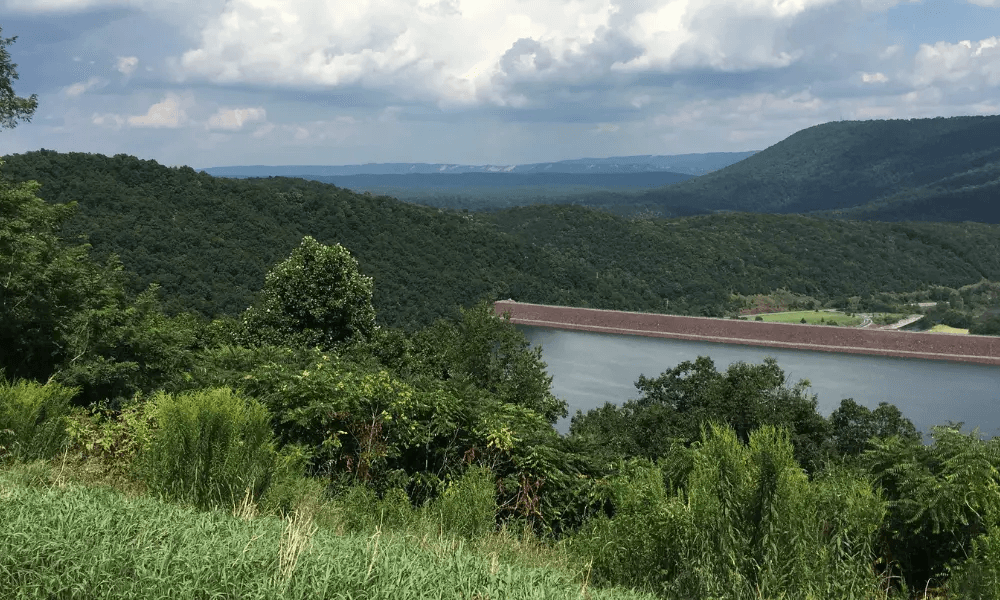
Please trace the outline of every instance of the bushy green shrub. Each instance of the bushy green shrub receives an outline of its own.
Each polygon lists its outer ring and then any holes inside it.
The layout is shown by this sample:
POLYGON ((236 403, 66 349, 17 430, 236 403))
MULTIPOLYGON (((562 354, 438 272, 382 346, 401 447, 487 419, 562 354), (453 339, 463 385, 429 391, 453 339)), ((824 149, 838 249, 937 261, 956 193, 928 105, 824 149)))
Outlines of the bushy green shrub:
POLYGON ((469 539, 478 539, 495 531, 497 514, 496 485, 492 471, 488 468, 473 465, 460 478, 451 482, 439 496, 418 508, 414 508, 407 493, 399 488, 390 489, 380 497, 368 486, 357 484, 350 487, 332 502, 335 524, 350 532, 369 532, 377 528, 387 531, 399 531, 420 532, 469 539))
POLYGON ((307 476, 306 472, 309 460, 309 452, 299 445, 286 445, 275 457, 274 471, 269 485, 260 503, 260 508, 263 513, 276 514, 283 517, 291 515, 296 512, 314 512, 323 501, 327 484, 327 480, 307 476))
POLYGON ((241 502, 249 489, 253 501, 258 502, 271 481, 275 465, 275 455, 269 414, 265 407, 255 400, 246 398, 227 388, 217 388, 173 395, 161 392, 152 398, 155 428, 140 458, 140 473, 151 491, 201 507, 220 506, 233 506, 241 502))
POLYGON ((666 492, 660 470, 649 460, 637 459, 625 465, 620 475, 609 482, 616 514, 610 519, 602 515, 591 520, 574 536, 568 539, 569 547, 584 558, 593 560, 592 581, 596 584, 612 584, 619 581, 640 589, 658 589, 662 592, 668 587, 685 587, 680 581, 684 575, 686 558, 692 554, 688 544, 694 537, 694 523, 690 511, 684 509, 683 501, 666 492))
POLYGON ((491 469, 483 467, 470 467, 458 480, 451 483, 440 496, 430 503, 427 509, 431 518, 438 520, 443 531, 459 536, 472 539, 479 537, 493 530, 496 525, 497 506, 496 499, 497 490, 491 469))
POLYGON ((9 382, 0 377, 0 459, 7 455, 19 460, 45 459, 53 456, 61 451, 70 440, 67 431, 68 419, 71 408, 70 403, 77 390, 54 383, 43 384, 22 380, 9 382))
POLYGON ((795 460, 787 431, 766 425, 750 434, 749 444, 742 443, 731 428, 715 428, 703 434, 702 442, 690 451, 694 459, 685 483, 674 493, 664 487, 664 468, 649 461, 627 463, 621 476, 611 482, 615 515, 598 517, 569 541, 570 547, 593 560, 594 582, 632 585, 667 598, 870 598, 879 596, 879 581, 871 567, 874 557, 871 544, 885 514, 885 504, 866 481, 845 472, 811 482, 795 460))
POLYGON ((332 502, 330 516, 334 521, 331 525, 341 528, 348 532, 369 533, 378 529, 384 531, 400 531, 408 529, 418 521, 420 515, 413 508, 405 491, 398 488, 388 490, 381 499, 371 488, 358 483, 348 488, 332 502))
POLYGON ((972 323, 969 327, 969 333, 977 335, 989 335, 1000 336, 1000 317, 992 317, 979 322, 972 323))
POLYGON ((994 528, 989 534, 973 540, 971 544, 972 548, 969 557, 951 568, 947 586, 950 596, 958 600, 970 600, 986 598, 1000 598, 1000 531, 994 528))
POLYGON ((1000 439, 982 440, 978 431, 963 433, 958 425, 932 427, 933 444, 923 444, 918 439, 905 439, 895 436, 884 439, 873 438, 860 459, 881 487, 889 502, 882 542, 885 563, 896 565, 909 589, 940 586, 946 579, 949 565, 969 557, 973 541, 1000 523, 1000 439))

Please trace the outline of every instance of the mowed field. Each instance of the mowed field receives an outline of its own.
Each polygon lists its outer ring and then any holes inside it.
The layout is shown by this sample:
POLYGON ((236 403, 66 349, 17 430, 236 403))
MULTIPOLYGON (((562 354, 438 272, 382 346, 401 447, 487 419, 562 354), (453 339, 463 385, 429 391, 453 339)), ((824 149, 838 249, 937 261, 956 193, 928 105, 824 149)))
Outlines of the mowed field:
POLYGON ((854 326, 859 325, 864 321, 861 317, 849 315, 841 312, 819 311, 787 311, 775 313, 765 313, 744 317, 748 320, 756 320, 759 316, 763 322, 794 323, 800 323, 804 318, 808 324, 823 324, 845 326, 854 326))
POLYGON ((939 324, 932 327, 929 331, 939 333, 967 334, 970 333, 968 329, 950 327, 949 325, 939 324))

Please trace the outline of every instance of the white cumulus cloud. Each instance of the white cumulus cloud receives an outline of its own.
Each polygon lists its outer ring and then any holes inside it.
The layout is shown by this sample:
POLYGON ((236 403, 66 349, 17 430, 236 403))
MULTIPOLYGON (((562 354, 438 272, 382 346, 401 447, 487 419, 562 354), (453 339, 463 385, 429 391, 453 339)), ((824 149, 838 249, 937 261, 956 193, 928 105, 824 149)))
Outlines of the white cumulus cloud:
POLYGON ((92 77, 84 82, 78 82, 64 88, 64 93, 68 96, 73 97, 77 97, 92 89, 107 85, 107 81, 98 77, 92 77))
MULTIPOLYGON (((404 98, 438 101, 441 105, 479 103, 527 107, 546 93, 530 86, 540 84, 586 84, 614 75, 699 69, 734 71, 781 68, 795 63, 806 54, 803 45, 825 43, 806 34, 804 43, 787 39, 799 21, 837 4, 856 10, 884 10, 898 0, 544 0, 497 2, 474 0, 360 0, 334 4, 325 0, 229 0, 220 12, 203 21, 197 43, 173 62, 178 79, 198 78, 215 82, 313 88, 357 86, 385 90, 404 98)), ((836 26, 818 30, 831 39, 840 35, 836 26)))
POLYGON ((126 122, 126 119, 120 115, 112 114, 99 114, 95 113, 92 117, 91 120, 93 124, 101 126, 106 126, 118 129, 126 122))
POLYGON ((126 57, 121 55, 117 60, 116 67, 117 70, 127 76, 132 74, 138 66, 138 58, 133 56, 126 57))
POLYGON ((267 123, 260 127, 253 133, 253 137, 257 138, 261 138, 267 135, 275 129, 275 125, 271 123, 267 123))
POLYGON ((912 84, 918 87, 941 84, 977 89, 1000 86, 1000 48, 997 37, 991 37, 974 43, 967 40, 956 43, 940 42, 933 44, 922 44, 916 54, 911 79, 912 84))
POLYGON ((888 77, 884 74, 880 72, 870 73, 864 72, 866 73, 861 73, 861 78, 864 83, 883 83, 888 81, 888 77))
POLYGON ((242 129, 245 124, 252 123, 261 122, 266 120, 266 112, 264 108, 260 107, 254 108, 244 108, 220 109, 213 115, 209 119, 206 125, 207 129, 219 129, 235 131, 242 129))
POLYGON ((175 94, 167 94, 161 102, 153 104, 144 115, 129 116, 127 120, 128 124, 133 127, 160 128, 177 128, 187 122, 187 116, 182 104, 182 99, 175 94))

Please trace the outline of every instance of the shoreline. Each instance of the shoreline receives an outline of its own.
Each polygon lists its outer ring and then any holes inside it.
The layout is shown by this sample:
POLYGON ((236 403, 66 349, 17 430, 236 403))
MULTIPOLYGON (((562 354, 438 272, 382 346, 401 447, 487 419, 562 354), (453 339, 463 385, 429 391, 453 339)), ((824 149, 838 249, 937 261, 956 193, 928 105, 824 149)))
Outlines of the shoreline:
POLYGON ((511 323, 529 326, 610 334, 665 338, 716 343, 760 346, 794 350, 832 352, 1000 366, 1000 337, 969 335, 961 336, 921 332, 764 322, 706 317, 696 317, 535 304, 510 301, 497 301, 493 306, 497 316, 509 312, 511 323))

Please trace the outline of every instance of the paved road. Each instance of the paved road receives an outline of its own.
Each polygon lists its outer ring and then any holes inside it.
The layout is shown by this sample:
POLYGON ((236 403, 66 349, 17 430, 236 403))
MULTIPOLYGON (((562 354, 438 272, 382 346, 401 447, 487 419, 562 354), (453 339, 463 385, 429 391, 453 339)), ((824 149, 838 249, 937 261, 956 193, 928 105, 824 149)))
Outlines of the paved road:
POLYGON ((868 314, 860 314, 859 316, 863 317, 863 323, 857 326, 859 328, 888 330, 897 330, 918 320, 924 316, 921 314, 911 314, 896 322, 888 325, 875 325, 872 319, 872 315, 868 314))
POLYGON ((915 322, 922 318, 925 315, 919 314, 914 314, 906 317, 900 320, 893 324, 884 327, 884 329, 898 329, 915 322))

